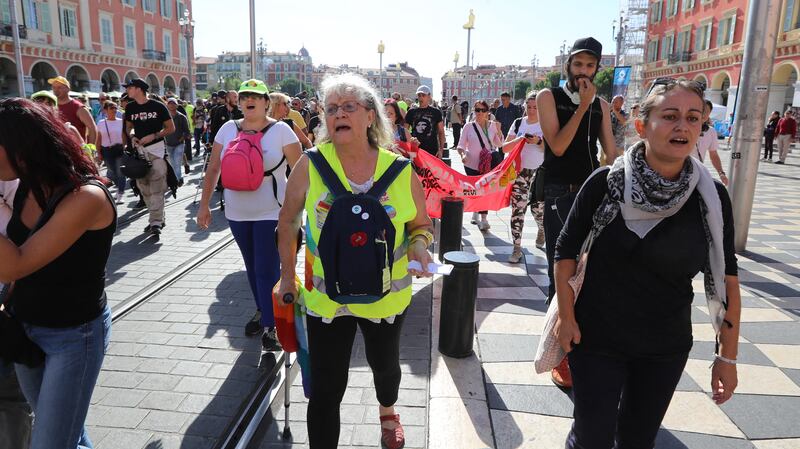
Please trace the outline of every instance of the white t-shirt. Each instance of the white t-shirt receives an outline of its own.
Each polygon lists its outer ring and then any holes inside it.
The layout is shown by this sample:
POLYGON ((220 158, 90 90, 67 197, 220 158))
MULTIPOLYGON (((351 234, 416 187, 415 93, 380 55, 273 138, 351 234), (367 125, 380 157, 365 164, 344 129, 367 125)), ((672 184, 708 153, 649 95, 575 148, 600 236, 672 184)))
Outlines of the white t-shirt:
MULTIPOLYGON (((540 146, 526 143, 521 152, 521 160, 522 168, 534 170, 542 164, 544 159, 544 143, 540 146)), ((532 124, 527 123, 527 120, 523 117, 520 124, 519 133, 516 135, 513 124, 510 129, 508 136, 514 138, 520 135, 531 134, 543 138, 543 133, 539 122, 532 124)))
MULTIPOLYGON (((233 221, 252 221, 277 220, 285 195, 286 185, 286 170, 287 162, 283 161, 280 166, 272 172, 277 182, 277 201, 273 192, 273 185, 271 177, 264 177, 264 181, 259 189, 254 191, 234 191, 225 189, 224 193, 226 205, 225 210, 225 217, 233 221)), ((300 142, 290 127, 285 122, 278 122, 271 126, 261 141, 264 158, 264 171, 271 170, 281 161, 283 155, 283 148, 287 145, 300 142)), ((214 142, 222 145, 221 158, 224 158, 228 143, 238 135, 238 130, 234 121, 228 121, 219 129, 214 142)))
POLYGON ((122 133, 123 120, 117 119, 118 120, 109 121, 106 119, 101 119, 97 125, 97 131, 101 134, 102 146, 105 147, 110 147, 117 144, 123 144, 122 133))
POLYGON ((701 135, 698 140, 697 143, 696 151, 691 155, 703 162, 709 151, 718 152, 718 136, 714 128, 711 127, 701 135))
POLYGON ((479 125, 473 126, 474 121, 465 125, 460 137, 457 147, 465 151, 464 165, 474 170, 478 170, 480 163, 481 143, 475 130, 476 126, 480 130, 483 141, 484 147, 491 151, 497 146, 495 144, 502 141, 502 137, 497 131, 497 127, 493 124, 489 125, 489 136, 490 141, 487 141, 486 134, 481 130, 479 125))

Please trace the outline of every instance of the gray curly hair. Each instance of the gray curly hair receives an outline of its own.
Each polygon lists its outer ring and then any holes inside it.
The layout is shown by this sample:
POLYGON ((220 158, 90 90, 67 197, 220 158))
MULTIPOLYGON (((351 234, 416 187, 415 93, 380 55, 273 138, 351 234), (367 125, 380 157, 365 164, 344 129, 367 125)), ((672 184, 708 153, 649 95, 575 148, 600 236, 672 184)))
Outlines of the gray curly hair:
MULTIPOLYGON (((367 79, 362 76, 351 73, 327 76, 323 81, 320 88, 321 103, 324 105, 328 96, 335 94, 341 96, 350 95, 355 96, 364 107, 375 112, 376 119, 370 126, 367 131, 368 142, 371 147, 376 147, 386 148, 393 144, 394 140, 392 131, 393 127, 386 116, 384 108, 377 92, 367 79)), ((323 119, 319 132, 318 142, 324 143, 331 142, 330 134, 323 119)))

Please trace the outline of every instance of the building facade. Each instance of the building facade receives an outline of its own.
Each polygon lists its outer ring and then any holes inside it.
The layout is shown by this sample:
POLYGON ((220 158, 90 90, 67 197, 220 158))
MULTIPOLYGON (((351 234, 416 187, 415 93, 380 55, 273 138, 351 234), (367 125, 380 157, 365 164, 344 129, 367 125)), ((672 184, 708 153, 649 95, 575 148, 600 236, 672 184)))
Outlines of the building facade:
POLYGON ((471 69, 465 66, 449 71, 442 76, 442 98, 449 99, 454 95, 471 102, 478 100, 492 100, 500 97, 503 92, 507 92, 513 95, 515 86, 518 81, 526 80, 533 85, 540 79, 539 75, 545 72, 545 68, 539 67, 535 69, 531 67, 512 65, 503 66, 489 65, 480 65, 471 69))
MULTIPOLYGON (((649 3, 648 35, 645 56, 644 82, 646 86, 657 77, 683 77, 701 82, 707 86, 706 95, 712 102, 727 106, 729 114, 733 112, 743 61, 748 9, 748 0, 657 0, 649 3)), ((791 106, 800 107, 800 84, 798 80, 800 59, 800 0, 783 0, 777 48, 773 68, 768 107, 768 113, 774 110, 782 111, 791 106)))
POLYGON ((317 91, 321 83, 326 76, 347 73, 356 73, 362 75, 375 86, 379 87, 382 78, 382 85, 379 89, 383 97, 388 97, 394 92, 400 93, 403 98, 416 98, 416 89, 421 85, 421 78, 418 72, 406 62, 387 65, 382 72, 377 68, 366 68, 355 66, 344 65, 336 66, 320 65, 314 69, 312 77, 312 84, 317 91))
MULTIPOLYGON (((311 85, 314 69, 312 59, 307 49, 301 48, 297 53, 289 52, 266 52, 262 44, 258 49, 255 64, 255 70, 256 78, 261 79, 271 86, 277 84, 286 79, 293 78, 311 85)), ((224 52, 215 58, 203 57, 196 58, 195 62, 198 66, 197 89, 202 90, 221 88, 228 79, 248 80, 251 76, 251 57, 250 52, 224 52)))
MULTIPOLYGON (((48 89, 47 79, 60 75, 70 80, 73 91, 85 92, 120 91, 122 82, 139 77, 150 83, 152 92, 162 93, 171 92, 187 99, 191 96, 191 86, 188 74, 189 46, 179 23, 185 11, 191 10, 191 0, 12 0, 16 2, 17 20, 19 24, 25 96, 39 90, 48 89)), ((11 22, 11 9, 8 1, 0 1, 0 96, 19 96, 11 22)))

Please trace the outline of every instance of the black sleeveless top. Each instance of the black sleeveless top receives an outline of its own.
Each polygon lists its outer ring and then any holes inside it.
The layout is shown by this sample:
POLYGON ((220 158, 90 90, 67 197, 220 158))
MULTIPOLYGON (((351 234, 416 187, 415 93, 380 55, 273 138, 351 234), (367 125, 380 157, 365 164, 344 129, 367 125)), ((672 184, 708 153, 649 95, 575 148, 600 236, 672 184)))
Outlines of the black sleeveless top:
MULTIPOLYGON (((105 268, 110 253, 113 236, 116 230, 116 208, 109 192, 103 185, 95 181, 89 181, 90 184, 102 187, 114 209, 114 219, 110 225, 105 228, 94 231, 87 231, 67 250, 47 265, 35 272, 15 282, 11 300, 15 316, 25 323, 43 327, 60 328, 73 327, 92 321, 102 313, 106 306, 106 298, 104 290, 106 274, 105 268)), ((10 240, 19 247, 27 240, 30 230, 22 222, 20 216, 30 189, 21 183, 14 199, 14 211, 7 229, 10 240)))
MULTIPOLYGON (((545 140, 545 155, 543 164, 546 169, 545 184, 570 184, 581 185, 599 165, 597 157, 598 148, 597 141, 602 123, 603 115, 600 99, 596 98, 590 107, 590 110, 585 113, 573 139, 562 156, 556 156, 552 151, 549 144, 545 140)), ((551 89, 553 95, 560 129, 564 127, 573 116, 578 107, 560 87, 551 89)))

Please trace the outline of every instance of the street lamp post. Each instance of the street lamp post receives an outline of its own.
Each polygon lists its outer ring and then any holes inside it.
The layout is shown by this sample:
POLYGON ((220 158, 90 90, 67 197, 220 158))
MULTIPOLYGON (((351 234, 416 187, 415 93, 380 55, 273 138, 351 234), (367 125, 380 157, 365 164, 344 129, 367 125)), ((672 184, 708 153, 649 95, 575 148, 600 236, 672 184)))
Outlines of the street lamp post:
POLYGON ((260 79, 267 83, 266 71, 266 67, 264 61, 265 52, 265 48, 263 42, 263 38, 260 38, 257 50, 259 57, 259 62, 258 62, 261 75, 260 79))
POLYGON ((384 95, 383 88, 383 69, 382 58, 385 48, 384 44, 381 39, 377 48, 379 55, 379 94, 382 99, 384 95))
POLYGON ((256 79, 255 62, 256 49, 255 36, 255 0, 250 0, 249 4, 250 20, 250 79, 256 79))
POLYGON ((564 69, 565 63, 564 58, 567 50, 566 45, 566 40, 563 40, 560 49, 560 80, 564 80, 564 69))
POLYGON ((535 54, 531 61, 532 71, 533 74, 532 77, 531 83, 532 87, 536 85, 536 80, 538 77, 538 56, 535 54))
POLYGON ((190 84, 189 91, 190 100, 193 104, 195 100, 195 81, 193 78, 193 71, 192 66, 194 57, 193 46, 193 32, 195 24, 194 20, 191 18, 189 9, 185 8, 183 17, 179 19, 179 24, 183 32, 187 45, 187 57, 188 75, 190 84))
POLYGON ((475 14, 471 8, 470 11, 467 23, 463 25, 463 28, 467 30, 468 34, 467 47, 467 61, 466 63, 467 67, 470 67, 470 56, 471 34, 471 30, 475 28, 474 24, 475 20, 475 14))
POLYGON ((616 42, 615 66, 620 66, 620 54, 622 50, 626 28, 625 24, 626 20, 623 16, 624 11, 620 11, 619 25, 619 29, 620 30, 616 31, 616 26, 617 20, 613 21, 612 26, 612 37, 616 42))

